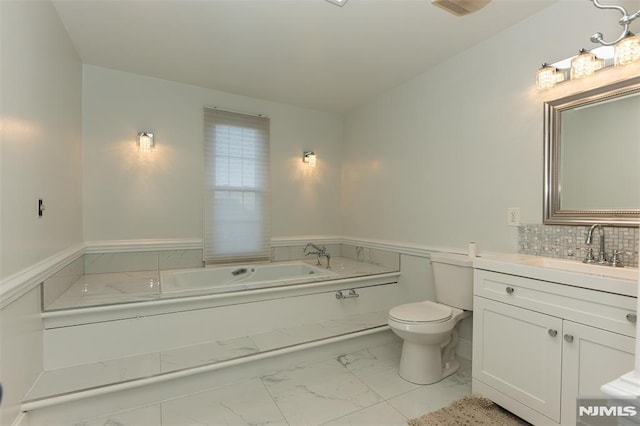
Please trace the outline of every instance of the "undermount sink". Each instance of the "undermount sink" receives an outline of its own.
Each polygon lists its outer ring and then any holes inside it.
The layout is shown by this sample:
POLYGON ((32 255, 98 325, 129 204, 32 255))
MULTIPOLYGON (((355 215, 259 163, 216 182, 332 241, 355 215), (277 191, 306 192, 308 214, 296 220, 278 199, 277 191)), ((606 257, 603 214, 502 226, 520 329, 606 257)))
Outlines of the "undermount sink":
POLYGON ((576 260, 569 260, 540 257, 535 259, 529 259, 519 263, 526 265, 536 266, 564 271, 580 273, 604 277, 616 278, 626 280, 638 280, 638 268, 630 267, 614 267, 606 265, 584 263, 576 260))

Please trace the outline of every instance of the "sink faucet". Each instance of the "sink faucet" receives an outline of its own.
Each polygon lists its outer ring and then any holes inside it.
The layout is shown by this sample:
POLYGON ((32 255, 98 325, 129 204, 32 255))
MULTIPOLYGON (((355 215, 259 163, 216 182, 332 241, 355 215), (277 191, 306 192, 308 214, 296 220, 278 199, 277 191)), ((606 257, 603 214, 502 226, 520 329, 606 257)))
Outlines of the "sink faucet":
POLYGON ((586 238, 585 243, 588 247, 587 255, 583 262, 586 263, 596 263, 603 264, 607 263, 605 251, 605 235, 603 227, 599 224, 595 224, 590 227, 586 238), (593 232, 597 227, 599 231, 600 241, 600 247, 598 259, 596 260, 593 255, 592 247, 593 232))
POLYGON ((315 244, 311 242, 307 242, 303 249, 305 256, 312 255, 317 255, 317 266, 321 266, 320 258, 325 256, 327 260, 327 264, 326 268, 329 269, 331 268, 330 263, 330 253, 326 249, 324 245, 320 248, 315 244), (310 247, 316 250, 315 251, 307 252, 310 247))

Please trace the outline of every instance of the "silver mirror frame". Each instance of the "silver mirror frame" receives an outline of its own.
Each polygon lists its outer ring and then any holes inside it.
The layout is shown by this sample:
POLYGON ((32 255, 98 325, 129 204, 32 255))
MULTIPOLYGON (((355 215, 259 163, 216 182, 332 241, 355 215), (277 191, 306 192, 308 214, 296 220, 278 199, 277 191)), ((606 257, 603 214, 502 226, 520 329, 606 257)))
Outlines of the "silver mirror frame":
MULTIPOLYGON (((543 199, 543 223, 555 225, 589 225, 597 223, 618 226, 638 226, 640 222, 640 209, 604 210, 562 210, 561 205, 560 160, 560 116, 563 111, 570 109, 597 103, 640 92, 640 76, 629 79, 568 96, 544 102, 544 176, 543 199)), ((630 126, 631 135, 638 135, 637 123, 630 126)))

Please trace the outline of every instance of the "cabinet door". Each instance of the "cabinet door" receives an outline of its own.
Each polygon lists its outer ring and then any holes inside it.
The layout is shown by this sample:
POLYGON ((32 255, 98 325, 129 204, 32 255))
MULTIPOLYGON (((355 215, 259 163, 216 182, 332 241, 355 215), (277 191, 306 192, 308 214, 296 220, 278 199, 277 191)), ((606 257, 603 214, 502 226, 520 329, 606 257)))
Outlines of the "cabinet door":
POLYGON ((602 385, 618 378, 634 368, 634 353, 635 339, 629 337, 576 323, 565 321, 563 325, 564 352, 562 369, 563 375, 562 425, 576 425, 576 399, 582 397, 606 398, 605 394, 599 390, 602 385))
POLYGON ((473 377, 557 422, 560 421, 561 368, 562 346, 562 319, 479 297, 474 297, 474 322, 473 377))

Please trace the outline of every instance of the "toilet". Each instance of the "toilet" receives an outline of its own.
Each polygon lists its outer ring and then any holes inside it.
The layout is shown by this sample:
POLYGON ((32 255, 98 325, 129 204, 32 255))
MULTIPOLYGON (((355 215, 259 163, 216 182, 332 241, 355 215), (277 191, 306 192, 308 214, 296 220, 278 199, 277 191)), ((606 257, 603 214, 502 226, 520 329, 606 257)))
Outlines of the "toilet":
POLYGON ((461 320, 471 315, 473 295, 473 260, 466 255, 447 253, 432 253, 431 259, 436 295, 436 302, 428 301, 399 305, 389 310, 388 323, 393 332, 404 340, 399 370, 399 375, 407 381, 418 384, 429 384, 437 382, 458 371, 459 364, 454 355, 458 337, 458 330, 461 320))

